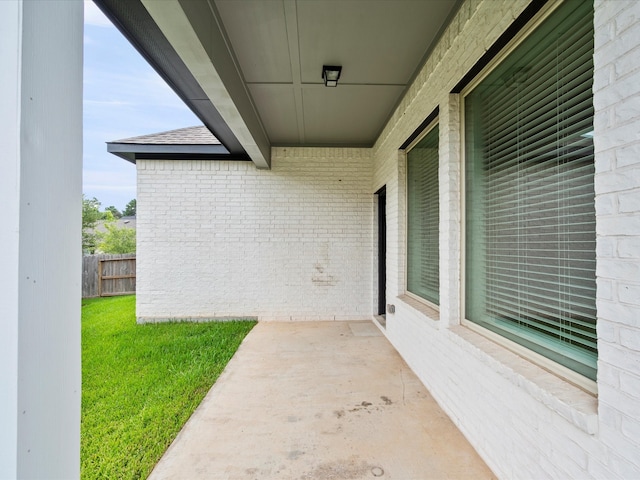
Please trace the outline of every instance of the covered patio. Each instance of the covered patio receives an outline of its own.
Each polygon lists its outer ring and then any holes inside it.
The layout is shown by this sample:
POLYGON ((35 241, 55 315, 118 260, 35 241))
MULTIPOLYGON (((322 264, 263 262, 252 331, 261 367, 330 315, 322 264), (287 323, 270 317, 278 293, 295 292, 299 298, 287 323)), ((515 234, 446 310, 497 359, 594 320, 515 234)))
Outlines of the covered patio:
POLYGON ((198 479, 364 479, 377 477, 387 479, 483 479, 496 478, 374 323, 366 321, 259 323, 249 334, 223 373, 150 476, 154 480, 183 478, 198 479))
MULTIPOLYGON (((385 478, 425 478, 443 465, 468 465, 435 449, 455 441, 434 429, 428 410, 425 386, 499 478, 640 478, 640 144, 640 2, 632 0, 515 0, 369 1, 95 0, 227 150, 224 159, 169 157, 143 151, 137 156, 139 280, 136 305, 138 321, 254 319, 286 323, 257 327, 284 337, 248 356, 246 347, 195 417, 159 468, 168 469, 189 437, 208 422, 209 399, 214 398, 213 432, 226 420, 241 445, 195 440, 177 477, 187 478, 201 451, 244 469, 222 475, 257 478, 356 478, 383 474, 385 478), (518 249, 492 240, 494 220, 504 229, 522 224, 518 249), (354 325, 387 314, 384 337, 355 335, 354 325), (227 393, 249 366, 251 391, 227 393), (342 67, 337 88, 322 79, 326 67, 342 67), (513 101, 529 98, 530 115, 514 115, 513 101), (556 230, 541 245, 538 231, 553 217, 556 230), (564 203, 546 209, 532 200, 548 195, 564 203), (321 320, 346 329, 324 339, 321 320), (250 420, 251 403, 276 426, 250 420), (289 341, 311 333, 306 350, 289 341), (410 239, 411 227, 434 233, 410 239), (274 449, 259 459, 258 441, 274 449), (337 376, 337 368, 349 368, 347 377, 337 376), (488 149, 493 140, 509 148, 488 149), (300 320, 310 324, 289 333, 300 320), (494 276, 493 264, 507 267, 494 276), (241 455, 239 464, 224 449, 241 455), (226 413, 230 401, 237 417, 226 413)), ((0 304, 6 327, 1 335, 0 478, 79 478, 81 395, 80 296, 82 165, 82 1, 0 1, 1 114, 6 154, 0 179, 0 204, 8 206, 0 236, 0 304)))

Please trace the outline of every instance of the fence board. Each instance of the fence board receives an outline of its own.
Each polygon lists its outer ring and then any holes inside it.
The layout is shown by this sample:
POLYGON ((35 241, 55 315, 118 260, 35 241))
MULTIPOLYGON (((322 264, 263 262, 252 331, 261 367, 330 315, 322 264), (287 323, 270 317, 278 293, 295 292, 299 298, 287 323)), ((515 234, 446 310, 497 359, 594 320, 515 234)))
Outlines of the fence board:
POLYGON ((109 296, 131 294, 135 293, 136 273, 136 258, 135 254, 108 255, 102 254, 100 255, 89 255, 83 256, 82 289, 84 298, 103 296, 109 296))

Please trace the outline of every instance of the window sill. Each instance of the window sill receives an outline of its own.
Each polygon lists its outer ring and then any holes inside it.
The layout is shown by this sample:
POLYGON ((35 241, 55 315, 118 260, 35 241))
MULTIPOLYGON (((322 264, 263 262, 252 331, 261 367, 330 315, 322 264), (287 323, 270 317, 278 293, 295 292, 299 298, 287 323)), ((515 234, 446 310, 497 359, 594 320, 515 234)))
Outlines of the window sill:
POLYGON ((415 311, 424 316, 428 319, 432 321, 439 321, 439 311, 435 308, 407 294, 404 294, 397 297, 397 300, 401 302, 415 311))
POLYGON ((592 435, 598 432, 597 398, 566 381, 521 357, 502 346, 496 343, 464 326, 456 326, 449 329, 453 334, 452 339, 476 357, 478 361, 485 364, 515 385, 523 389, 532 397, 586 433, 592 435), (469 349, 469 344, 476 348, 469 349))

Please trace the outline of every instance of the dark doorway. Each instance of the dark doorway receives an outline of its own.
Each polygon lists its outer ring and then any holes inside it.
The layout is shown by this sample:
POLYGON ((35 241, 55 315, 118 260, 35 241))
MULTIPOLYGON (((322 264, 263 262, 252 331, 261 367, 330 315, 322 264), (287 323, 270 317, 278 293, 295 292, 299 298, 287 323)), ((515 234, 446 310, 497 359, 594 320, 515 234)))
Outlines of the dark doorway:
POLYGON ((386 224, 386 186, 384 186, 376 192, 378 209, 377 208, 378 220, 378 302, 377 315, 385 315, 386 311, 386 224))

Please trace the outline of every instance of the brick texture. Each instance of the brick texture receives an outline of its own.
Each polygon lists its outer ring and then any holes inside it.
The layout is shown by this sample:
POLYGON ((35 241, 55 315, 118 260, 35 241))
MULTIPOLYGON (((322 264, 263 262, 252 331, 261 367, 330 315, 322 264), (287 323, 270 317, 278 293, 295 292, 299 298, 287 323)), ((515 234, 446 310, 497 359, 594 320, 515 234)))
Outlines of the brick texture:
POLYGON ((462 98, 451 90, 530 2, 526 0, 466 0, 390 118, 372 149, 274 148, 272 171, 256 170, 251 163, 224 162, 138 161, 138 315, 141 319, 255 317, 264 320, 295 320, 371 318, 375 295, 375 191, 386 185, 387 213, 387 302, 396 304, 396 314, 388 314, 385 334, 499 478, 640 478, 640 136, 640 2, 633 0, 595 0, 594 138, 596 151, 597 306, 599 357, 596 398, 461 324, 464 310, 462 288, 463 271, 461 113, 462 98), (419 306, 405 294, 405 226, 406 157, 398 148, 437 106, 440 113, 440 209, 441 303, 439 311, 419 306))
POLYGON ((606 466, 612 474, 625 478, 640 478, 640 323, 640 63, 640 3, 632 0, 616 2, 597 0, 595 23, 596 30, 594 61, 595 65, 594 104, 596 111, 594 139, 597 157, 595 182, 598 243, 597 272, 599 284, 607 287, 598 289, 599 395, 600 409, 606 411, 606 422, 602 419, 601 440, 609 456, 606 466))
POLYGON ((594 83, 596 170, 596 185, 599 366, 597 399, 460 324, 464 309, 461 293, 462 263, 460 116, 461 97, 450 94, 452 88, 529 2, 525 1, 475 0, 464 3, 380 136, 374 148, 373 187, 387 184, 388 232, 388 302, 396 304, 396 313, 387 315, 387 336, 442 406, 500 478, 640 478, 640 288, 640 222, 640 2, 595 0, 595 72, 594 83), (437 106, 440 112, 440 201, 441 303, 439 313, 417 308, 404 296, 405 226, 404 197, 405 179, 404 156, 397 153, 398 147, 437 106))
POLYGON ((163 161, 144 160, 138 162, 138 273, 137 317, 144 321, 184 318, 256 317, 261 320, 321 320, 370 319, 372 314, 372 235, 373 203, 370 150, 364 149, 320 149, 274 148, 272 170, 259 170, 250 162, 163 161))

